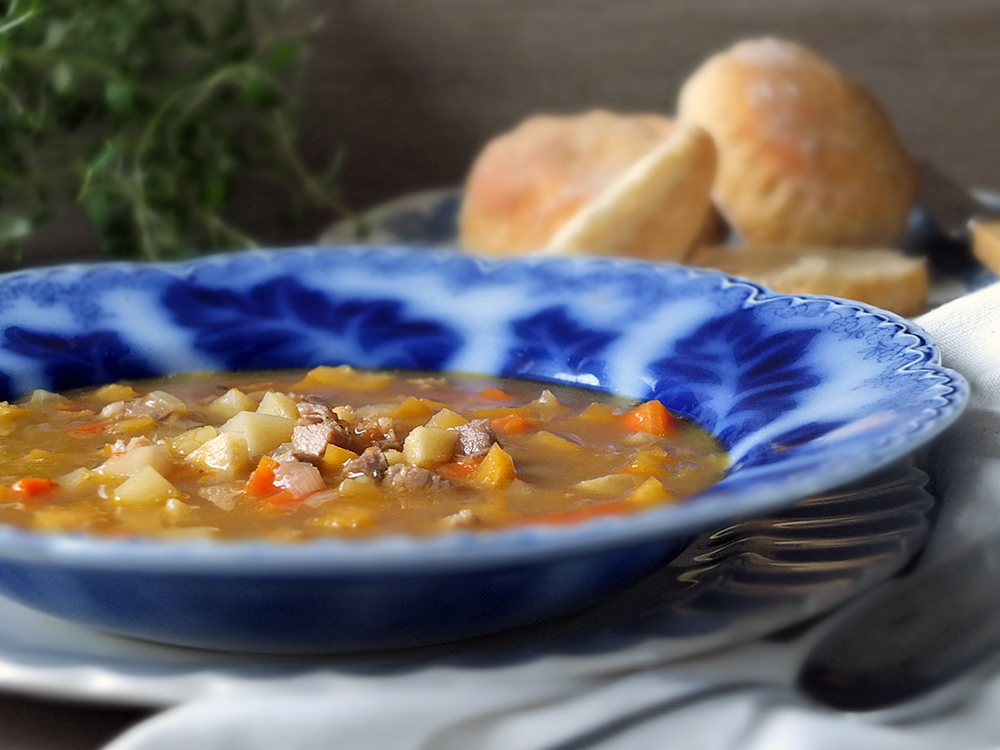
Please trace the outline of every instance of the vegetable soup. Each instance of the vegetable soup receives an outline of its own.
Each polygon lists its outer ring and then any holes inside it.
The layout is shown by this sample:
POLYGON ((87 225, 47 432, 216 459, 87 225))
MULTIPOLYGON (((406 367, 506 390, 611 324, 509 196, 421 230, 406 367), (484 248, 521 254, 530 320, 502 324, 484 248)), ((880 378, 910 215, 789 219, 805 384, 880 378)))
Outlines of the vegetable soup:
POLYGON ((453 374, 357 370, 344 366, 316 368, 308 372, 202 373, 111 385, 63 395, 38 390, 18 404, 0 403, 0 522, 33 530, 161 537, 262 538, 282 541, 395 534, 424 535, 459 529, 489 531, 522 524, 569 524, 600 515, 630 513, 683 499, 719 481, 727 467, 727 456, 712 435, 653 401, 636 403, 584 389, 529 381, 453 374))

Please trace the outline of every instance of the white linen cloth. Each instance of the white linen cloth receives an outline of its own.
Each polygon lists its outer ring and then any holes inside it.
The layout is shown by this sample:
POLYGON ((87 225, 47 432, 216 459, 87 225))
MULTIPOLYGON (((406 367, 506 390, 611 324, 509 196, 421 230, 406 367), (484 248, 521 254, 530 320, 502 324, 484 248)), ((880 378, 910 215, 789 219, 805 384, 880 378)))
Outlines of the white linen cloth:
MULTIPOLYGON (((841 750, 916 750, 1000 748, 1000 675, 993 675, 956 706, 923 703, 872 714, 845 714, 811 704, 788 687, 811 640, 808 633, 793 643, 756 642, 682 662, 601 672, 602 678, 580 677, 586 670, 540 675, 516 670, 429 671, 384 677, 347 677, 326 693, 306 695, 281 694, 208 699, 170 709, 133 728, 107 746, 106 750, 273 750, 456 750, 470 748, 481 750, 625 750, 683 746, 709 750, 841 750)), ((944 508, 921 563, 942 558, 977 536, 1000 528, 1000 283, 936 309, 918 320, 940 346, 944 363, 963 373, 973 385, 973 402, 963 418, 935 448, 928 463, 944 508)))

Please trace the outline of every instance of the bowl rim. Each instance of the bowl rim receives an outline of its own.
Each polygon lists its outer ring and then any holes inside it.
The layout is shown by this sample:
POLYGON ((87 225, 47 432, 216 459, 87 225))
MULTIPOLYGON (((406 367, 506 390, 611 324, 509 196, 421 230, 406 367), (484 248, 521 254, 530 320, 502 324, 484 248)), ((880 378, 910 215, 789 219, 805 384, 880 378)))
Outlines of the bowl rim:
POLYGON ((72 263, 0 273, 0 286, 27 278, 58 274, 81 274, 110 268, 134 274, 153 268, 183 277, 209 265, 221 266, 247 258, 272 259, 292 253, 311 255, 333 251, 337 253, 403 255, 454 262, 457 256, 486 270, 510 265, 569 264, 603 264, 610 268, 660 267, 695 277, 716 277, 724 284, 749 288, 746 305, 773 300, 821 301, 858 315, 872 315, 912 336, 915 341, 905 349, 924 354, 916 366, 939 377, 949 388, 946 404, 936 409, 933 419, 910 419, 918 428, 870 463, 859 467, 849 477, 834 482, 825 476, 803 476, 778 488, 764 485, 730 494, 740 499, 738 514, 717 503, 690 502, 656 508, 624 516, 604 516, 566 526, 527 525, 491 532, 451 532, 428 537, 387 535, 361 539, 327 538, 287 543, 259 540, 165 540, 143 537, 108 538, 77 532, 40 532, 0 524, 0 561, 146 573, 298 576, 450 574, 504 565, 516 566, 649 544, 667 543, 735 519, 772 512, 802 498, 857 481, 904 458, 948 428, 969 404, 969 385, 961 374, 941 364, 940 355, 929 334, 911 320, 857 301, 822 295, 793 295, 777 293, 752 282, 714 270, 620 258, 531 256, 508 259, 487 258, 448 251, 387 245, 277 247, 210 255, 191 260, 162 262, 111 261, 72 263))

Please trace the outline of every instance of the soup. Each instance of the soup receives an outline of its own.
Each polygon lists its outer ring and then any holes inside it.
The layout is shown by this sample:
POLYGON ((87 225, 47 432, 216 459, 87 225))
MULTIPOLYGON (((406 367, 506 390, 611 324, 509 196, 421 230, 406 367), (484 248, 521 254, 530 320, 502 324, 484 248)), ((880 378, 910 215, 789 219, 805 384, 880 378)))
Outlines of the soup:
POLYGON ((653 401, 636 403, 584 389, 529 381, 451 374, 356 370, 342 366, 315 368, 307 372, 198 373, 140 382, 118 383, 63 395, 37 390, 21 403, 0 403, 1 522, 43 532, 79 531, 93 534, 296 541, 330 536, 361 537, 383 534, 427 535, 453 530, 488 531, 524 524, 569 524, 599 515, 631 513, 683 499, 719 481, 728 465, 725 453, 711 434, 653 401))

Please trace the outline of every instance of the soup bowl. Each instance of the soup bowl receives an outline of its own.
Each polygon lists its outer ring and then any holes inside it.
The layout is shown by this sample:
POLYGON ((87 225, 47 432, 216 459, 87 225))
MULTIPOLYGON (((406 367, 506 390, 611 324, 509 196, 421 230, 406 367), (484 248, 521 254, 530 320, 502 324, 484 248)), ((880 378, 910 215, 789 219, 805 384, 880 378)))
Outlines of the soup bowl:
POLYGON ((956 419, 969 397, 964 379, 941 365, 936 350, 920 328, 887 312, 833 298, 781 295, 713 271, 635 261, 553 258, 493 261, 453 253, 388 247, 255 250, 176 264, 95 264, 23 271, 0 277, 0 398, 17 399, 33 389, 63 390, 105 382, 191 371, 264 369, 334 365, 490 374, 579 385, 637 399, 654 399, 712 432, 730 453, 731 465, 722 482, 684 501, 625 516, 605 516, 562 527, 531 525, 483 533, 456 531, 430 537, 384 536, 360 540, 329 539, 297 543, 97 537, 81 533, 40 533, 0 525, 0 592, 37 610, 118 634, 185 646, 252 652, 338 652, 395 649, 474 637, 578 611, 634 583, 667 561, 697 532, 778 509, 808 495, 859 479, 912 453, 956 419))

